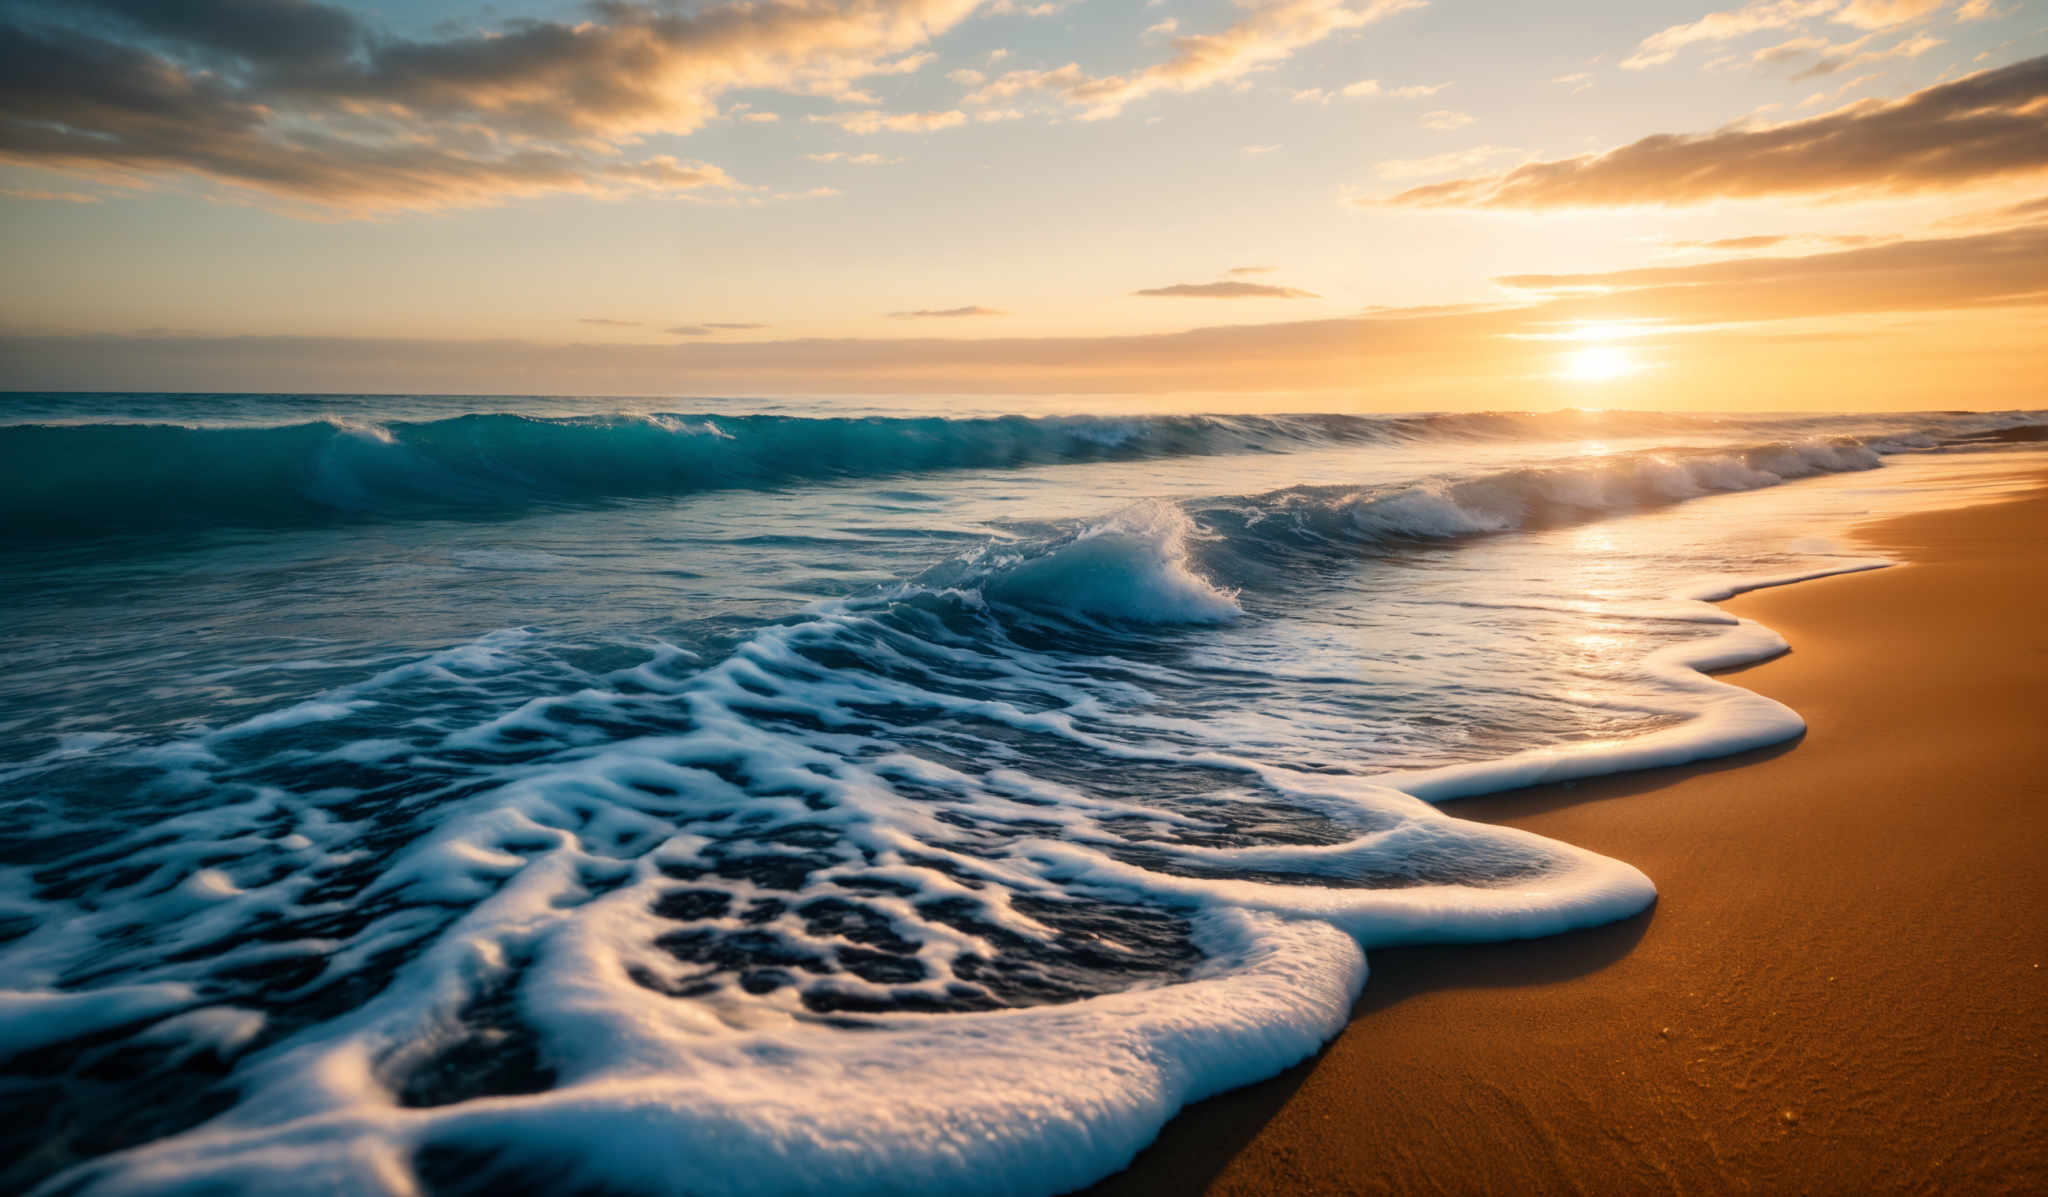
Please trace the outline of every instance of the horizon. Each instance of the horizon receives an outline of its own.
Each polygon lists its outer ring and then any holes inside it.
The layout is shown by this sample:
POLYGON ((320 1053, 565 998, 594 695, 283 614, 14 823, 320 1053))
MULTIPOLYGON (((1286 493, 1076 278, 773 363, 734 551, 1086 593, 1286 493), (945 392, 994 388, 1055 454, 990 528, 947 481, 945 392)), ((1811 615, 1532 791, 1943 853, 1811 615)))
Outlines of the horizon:
POLYGON ((0 187, 14 287, 0 304, 0 390, 34 392, 269 393, 992 399, 1187 410, 1983 410, 2034 406, 2048 367, 2040 323, 2047 304, 2048 26, 2028 0, 1758 0, 1745 4, 1587 2, 1538 15, 1485 13, 1453 0, 1298 0, 1144 4, 859 0, 843 4, 286 4, 158 9, 132 0, 0 4, 0 61, 8 62, 0 187))

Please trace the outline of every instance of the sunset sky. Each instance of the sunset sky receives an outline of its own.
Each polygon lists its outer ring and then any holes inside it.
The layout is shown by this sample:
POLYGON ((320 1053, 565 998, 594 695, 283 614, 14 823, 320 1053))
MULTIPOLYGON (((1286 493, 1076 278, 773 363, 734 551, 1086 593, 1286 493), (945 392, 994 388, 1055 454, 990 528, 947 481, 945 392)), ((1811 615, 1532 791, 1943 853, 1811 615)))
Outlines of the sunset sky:
POLYGON ((626 395, 955 394, 1123 395, 1203 407, 1457 408, 1586 405, 1827 408, 2040 406, 2048 368, 2048 10, 2036 0, 1767 0, 1715 9, 1700 0, 1070 0, 665 3, 0 0, 0 388, 27 389, 535 392, 626 395))

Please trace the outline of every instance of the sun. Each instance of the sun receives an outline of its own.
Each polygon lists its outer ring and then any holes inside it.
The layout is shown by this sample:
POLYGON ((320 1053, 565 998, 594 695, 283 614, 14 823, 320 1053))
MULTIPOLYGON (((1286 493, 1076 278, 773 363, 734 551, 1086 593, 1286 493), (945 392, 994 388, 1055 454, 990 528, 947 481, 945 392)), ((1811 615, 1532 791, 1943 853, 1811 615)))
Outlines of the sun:
POLYGON ((1602 344, 1588 346, 1568 354, 1564 376, 1577 381, 1592 382, 1607 381, 1633 370, 1634 365, 1627 351, 1623 347, 1602 344))

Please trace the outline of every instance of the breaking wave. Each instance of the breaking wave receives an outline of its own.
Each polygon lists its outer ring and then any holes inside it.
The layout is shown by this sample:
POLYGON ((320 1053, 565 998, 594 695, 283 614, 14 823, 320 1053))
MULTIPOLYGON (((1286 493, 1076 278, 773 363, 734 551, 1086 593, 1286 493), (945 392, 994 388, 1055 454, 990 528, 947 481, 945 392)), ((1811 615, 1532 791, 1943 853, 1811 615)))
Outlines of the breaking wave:
MULTIPOLYGON (((0 424, 0 519, 15 537, 41 538, 215 526, 285 526, 439 513, 494 513, 534 507, 912 473, 1399 443, 1426 438, 1526 438, 1697 433, 1713 422, 1661 413, 1371 415, 939 418, 663 415, 544 418, 488 413, 421 422, 312 422, 282 427, 201 427, 161 424, 0 424)), ((2022 436, 2009 417, 1953 417, 1929 426, 1903 424, 1884 448, 1928 448, 1956 438, 2022 436)), ((1825 418, 1746 422, 1785 429, 1789 439, 1825 418)))

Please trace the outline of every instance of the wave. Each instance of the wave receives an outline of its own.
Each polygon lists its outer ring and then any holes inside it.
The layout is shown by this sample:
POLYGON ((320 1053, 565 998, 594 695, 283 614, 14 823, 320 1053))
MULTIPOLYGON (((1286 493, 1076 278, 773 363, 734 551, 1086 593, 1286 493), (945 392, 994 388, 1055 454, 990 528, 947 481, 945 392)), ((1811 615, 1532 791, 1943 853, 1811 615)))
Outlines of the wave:
MULTIPOLYGON (((1370 416, 1360 415, 933 418, 661 415, 552 418, 487 413, 420 422, 353 423, 329 420, 275 427, 196 427, 162 424, 0 424, 0 517, 15 536, 32 539, 219 526, 274 527, 418 514, 500 512, 528 507, 925 472, 1309 449, 1439 439, 1508 439, 1699 434, 1724 430, 1721 419, 1660 413, 1552 412, 1370 416)), ((1958 439, 2023 436, 2038 425, 2016 415, 1909 419, 1883 431, 1879 449, 1931 448, 1958 439)), ((1837 418, 1800 418, 1734 422, 1792 439, 1838 423, 1837 418)))
POLYGON ((983 599, 1036 613, 1136 625, 1227 623, 1242 615, 1240 579, 1260 572, 1235 568, 1243 560, 1328 552, 1336 544, 1349 550, 1492 534, 1599 518, 1720 493, 1755 489, 1822 474, 1877 469, 1881 455, 1859 441, 1836 439, 1771 444, 1727 451, 1623 454, 1545 468, 1530 468, 1376 491, 1339 487, 1301 487, 1189 509, 1160 502, 1145 502, 1038 542, 979 550, 964 562, 926 573, 924 585, 977 591, 983 599))
POLYGON ((920 472, 1262 451, 1379 441, 1407 434, 1403 421, 1338 415, 1278 417, 1167 416, 1127 419, 1072 417, 952 419, 664 416, 617 416, 547 419, 493 413, 417 423, 354 424, 322 421, 282 427, 195 427, 117 424, 0 426, 0 517, 21 534, 51 536, 202 526, 279 526, 418 512, 479 511, 920 472))

